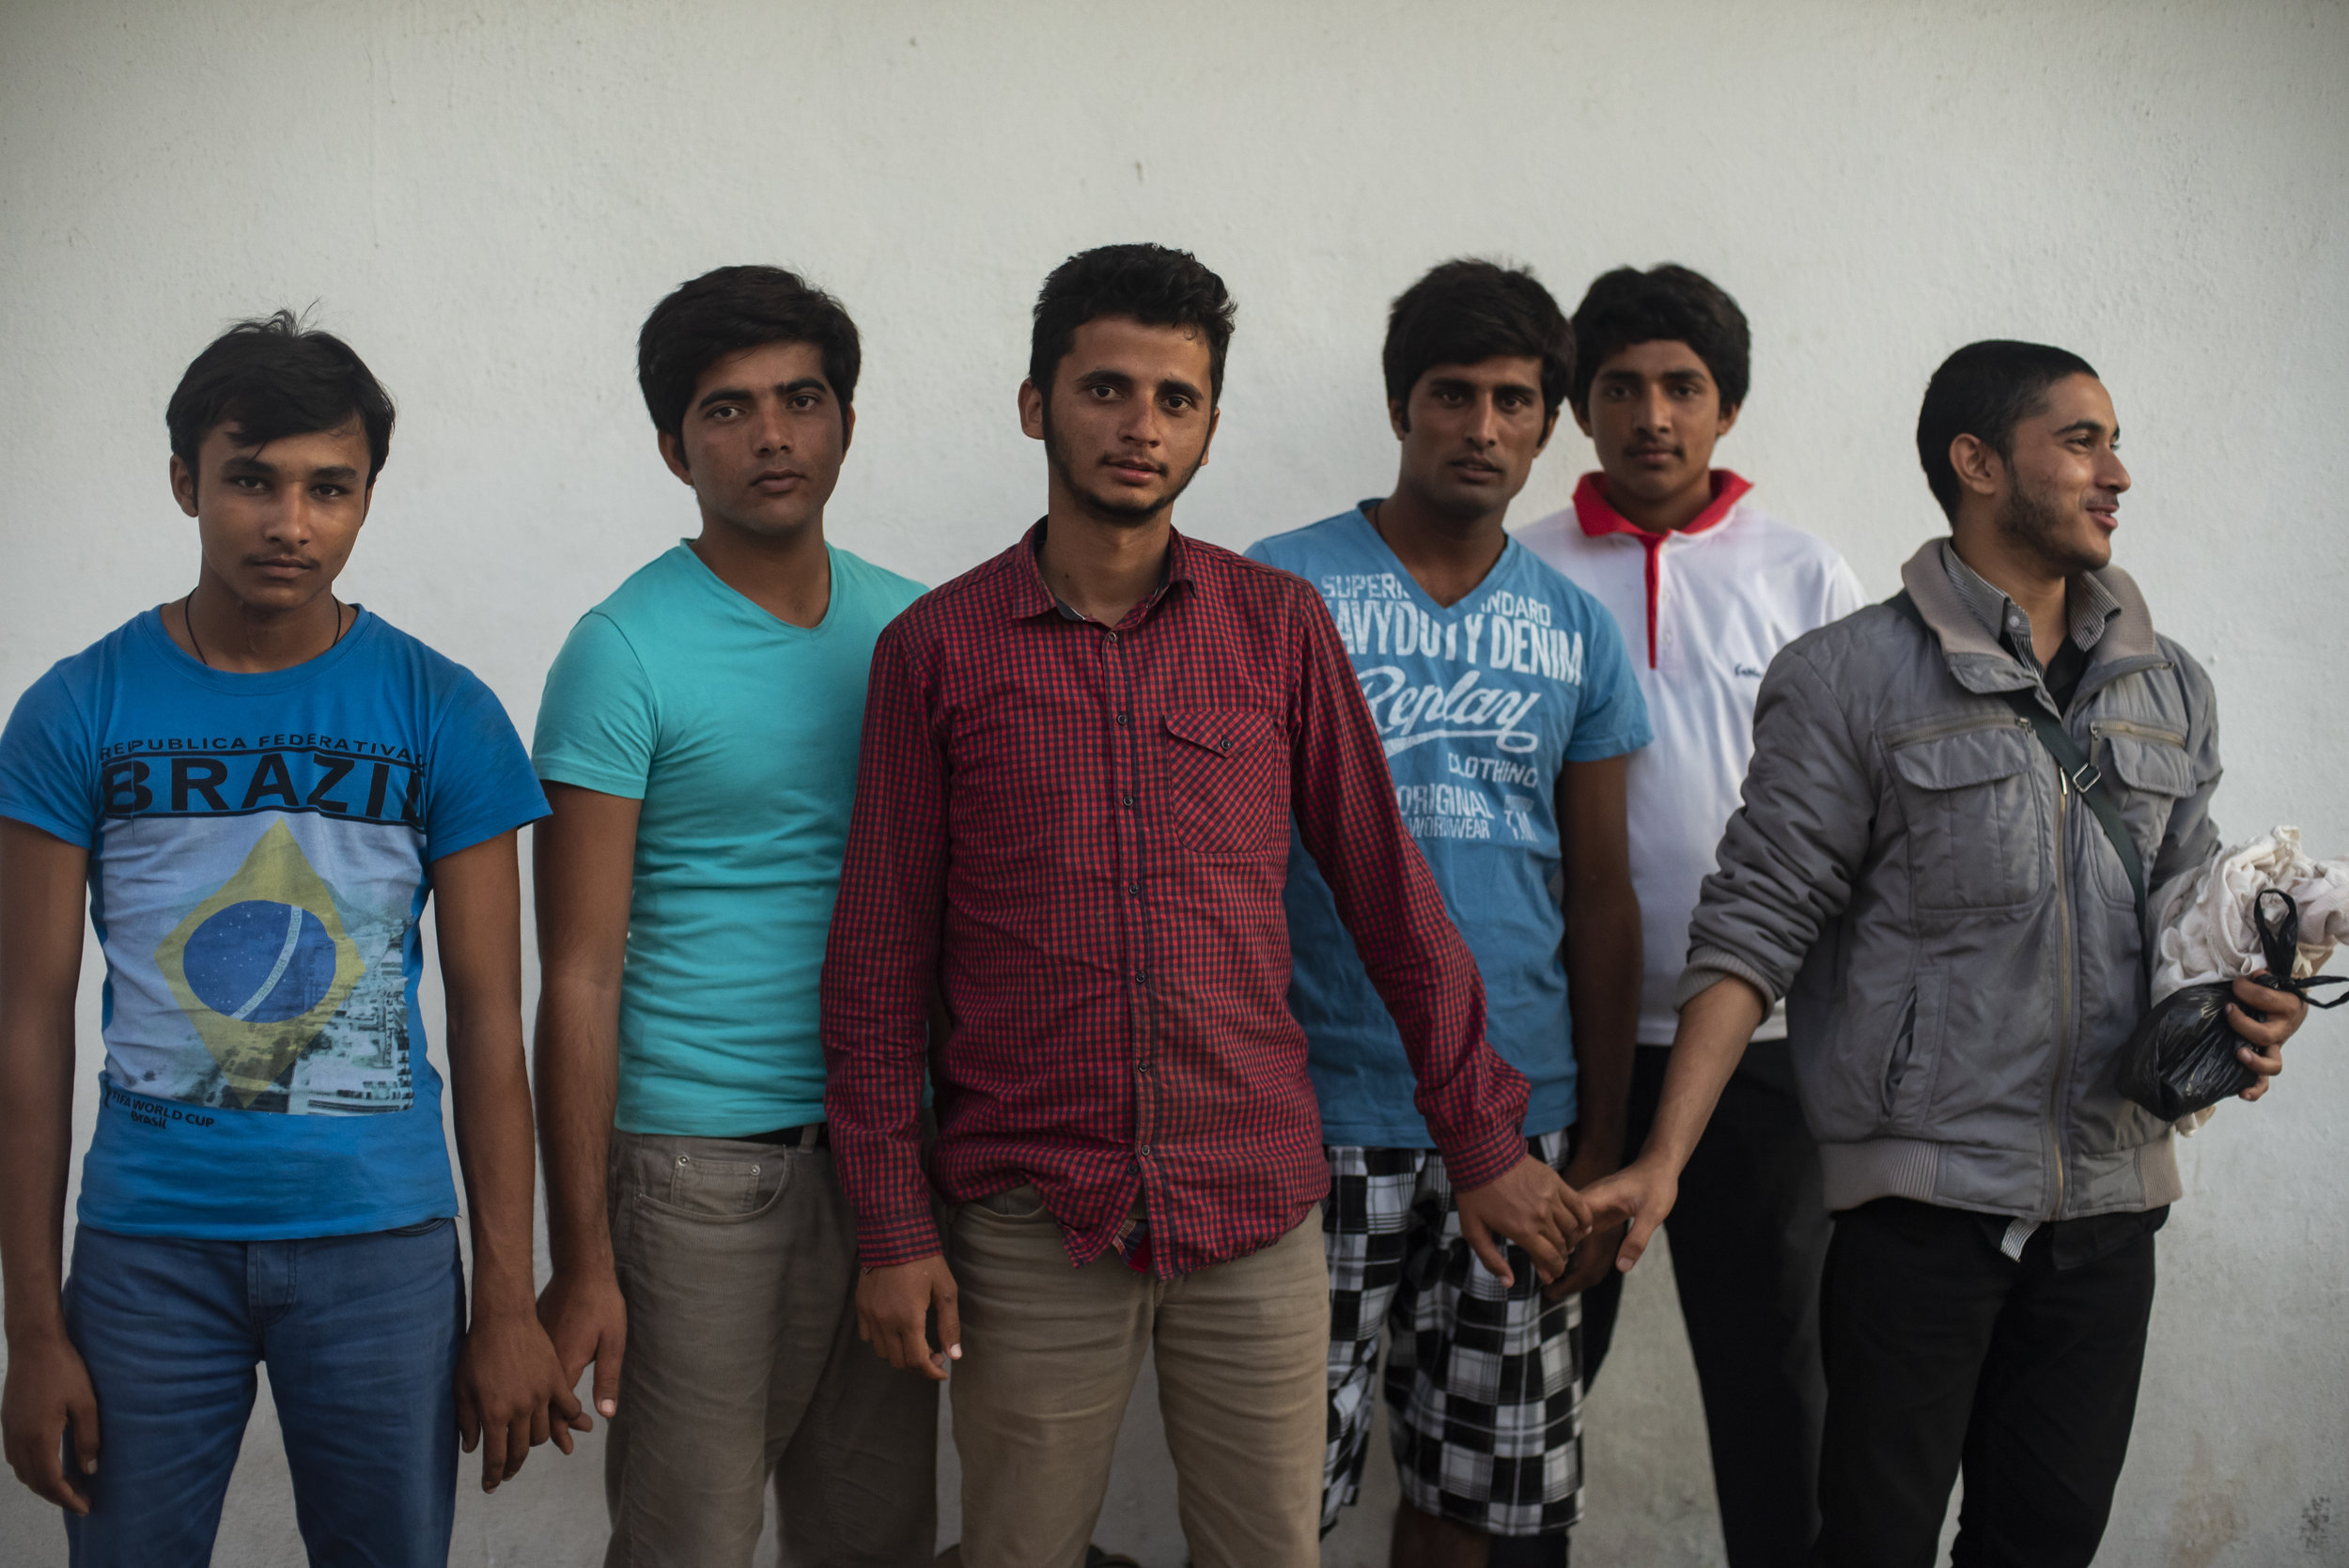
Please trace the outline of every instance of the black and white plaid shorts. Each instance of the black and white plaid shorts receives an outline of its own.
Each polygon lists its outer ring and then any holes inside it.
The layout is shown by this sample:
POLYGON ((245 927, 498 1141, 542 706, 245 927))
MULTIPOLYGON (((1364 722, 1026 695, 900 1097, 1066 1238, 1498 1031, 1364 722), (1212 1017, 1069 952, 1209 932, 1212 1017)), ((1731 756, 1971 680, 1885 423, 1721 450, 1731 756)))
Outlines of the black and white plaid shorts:
MULTIPOLYGON (((1509 1249, 1516 1285, 1504 1288, 1464 1240, 1441 1157, 1431 1150, 1330 1146, 1331 1191, 1325 1208, 1325 1248, 1330 1273, 1331 1334, 1322 1527, 1325 1534, 1358 1497, 1372 1421, 1372 1386, 1382 1329, 1392 1329, 1385 1381, 1392 1440, 1403 1497, 1412 1507, 1493 1536, 1526 1536, 1565 1530, 1581 1518, 1579 1296, 1549 1302, 1526 1254, 1509 1249)), ((1561 1130, 1528 1140, 1531 1153, 1563 1170, 1567 1136, 1561 1130)))

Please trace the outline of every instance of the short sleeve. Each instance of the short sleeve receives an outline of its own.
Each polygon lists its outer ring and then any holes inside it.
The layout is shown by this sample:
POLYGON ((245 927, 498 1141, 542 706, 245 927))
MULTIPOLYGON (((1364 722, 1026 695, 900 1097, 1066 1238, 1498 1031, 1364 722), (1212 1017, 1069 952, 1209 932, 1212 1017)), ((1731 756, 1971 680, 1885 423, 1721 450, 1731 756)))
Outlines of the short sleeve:
POLYGON ((511 720, 495 695, 471 673, 459 671, 457 682, 446 693, 446 708, 436 727, 426 822, 426 860, 434 862, 548 815, 546 799, 511 720))
POLYGON ((1856 574, 1840 553, 1828 551, 1829 564, 1825 589, 1821 626, 1830 624, 1864 607, 1868 601, 1866 594, 1856 574))
POLYGON ((100 810, 93 734, 59 669, 53 668, 21 696, 0 736, 0 815, 31 825, 88 850, 95 845, 100 810))
POLYGON ((617 625, 600 612, 590 612, 577 623, 551 668, 537 719, 533 756, 540 779, 637 800, 645 797, 658 734, 657 706, 649 677, 634 649, 617 625))
POLYGON ((1624 754, 1650 744, 1653 735, 1644 702, 1614 616, 1595 601, 1586 599, 1582 615, 1584 646, 1582 698, 1563 756, 1566 762, 1588 762, 1624 754))

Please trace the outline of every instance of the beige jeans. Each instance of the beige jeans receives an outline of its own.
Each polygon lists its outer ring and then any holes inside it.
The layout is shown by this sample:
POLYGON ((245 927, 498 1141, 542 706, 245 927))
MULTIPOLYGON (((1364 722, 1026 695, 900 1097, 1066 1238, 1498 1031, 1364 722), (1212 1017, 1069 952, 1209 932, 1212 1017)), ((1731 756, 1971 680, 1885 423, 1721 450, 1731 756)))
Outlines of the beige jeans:
POLYGON ((950 1221, 948 1257, 958 1284, 964 1358, 953 1367, 954 1433, 962 1466, 964 1568, 1077 1568, 1103 1502, 1117 1434, 1144 1354, 1154 1354, 1165 1432, 1176 1471, 1180 1522, 1196 1568, 1310 1568, 1318 1561, 1319 1494, 1326 1422, 1329 1295, 1318 1209, 1262 1251, 1164 1281, 1133 1271, 1114 1252, 1072 1269, 1058 1227, 1030 1186, 962 1206, 950 1221))
POLYGON ((606 1450, 606 1496, 613 1527, 606 1568, 748 1568, 763 1524, 766 1483, 772 1482, 787 1561, 809 1568, 928 1568, 936 1548, 936 1385, 917 1373, 894 1371, 856 1337, 853 1224, 827 1150, 614 1132, 608 1187, 614 1256, 629 1314, 618 1405, 606 1450))

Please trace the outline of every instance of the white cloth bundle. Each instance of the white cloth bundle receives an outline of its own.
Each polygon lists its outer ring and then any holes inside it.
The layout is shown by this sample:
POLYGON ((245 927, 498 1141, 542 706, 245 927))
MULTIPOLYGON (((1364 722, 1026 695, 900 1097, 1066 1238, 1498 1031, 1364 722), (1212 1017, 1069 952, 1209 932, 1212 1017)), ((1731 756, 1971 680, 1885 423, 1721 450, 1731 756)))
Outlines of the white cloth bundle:
POLYGON ((2155 1004, 2186 986, 2251 975, 2266 968, 2252 913, 2258 893, 2272 887, 2290 895, 2298 906, 2300 925, 2295 979, 2318 973, 2339 942, 2349 941, 2349 859, 2316 861, 2304 852, 2297 828, 2279 826, 2263 837, 2222 850, 2204 869, 2177 878, 2155 919, 2156 939, 2150 994, 2155 1004))

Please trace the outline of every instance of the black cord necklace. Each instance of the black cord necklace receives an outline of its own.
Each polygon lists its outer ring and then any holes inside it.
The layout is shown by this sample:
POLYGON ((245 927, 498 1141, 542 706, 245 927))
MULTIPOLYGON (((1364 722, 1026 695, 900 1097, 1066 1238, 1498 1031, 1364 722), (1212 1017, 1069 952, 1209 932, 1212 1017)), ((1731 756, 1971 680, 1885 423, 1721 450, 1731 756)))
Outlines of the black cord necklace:
MULTIPOLYGON (((181 600, 183 628, 200 663, 209 669, 212 668, 194 629, 192 615, 192 592, 181 600)), ((337 629, 327 652, 336 646, 347 629, 342 617, 343 606, 330 593, 330 599, 334 605, 337 629)))

